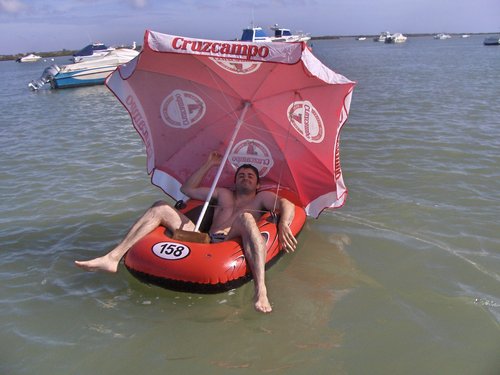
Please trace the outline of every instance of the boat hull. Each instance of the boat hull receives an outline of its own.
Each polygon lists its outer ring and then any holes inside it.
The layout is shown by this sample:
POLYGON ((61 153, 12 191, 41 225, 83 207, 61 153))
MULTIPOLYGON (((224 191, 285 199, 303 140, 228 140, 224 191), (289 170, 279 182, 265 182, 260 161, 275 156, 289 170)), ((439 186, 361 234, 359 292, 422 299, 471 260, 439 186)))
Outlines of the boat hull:
POLYGON ((70 72, 61 72, 54 76, 50 82, 52 88, 60 89, 84 86, 99 85, 104 84, 105 80, 116 68, 115 66, 100 68, 93 70, 86 70, 70 72))

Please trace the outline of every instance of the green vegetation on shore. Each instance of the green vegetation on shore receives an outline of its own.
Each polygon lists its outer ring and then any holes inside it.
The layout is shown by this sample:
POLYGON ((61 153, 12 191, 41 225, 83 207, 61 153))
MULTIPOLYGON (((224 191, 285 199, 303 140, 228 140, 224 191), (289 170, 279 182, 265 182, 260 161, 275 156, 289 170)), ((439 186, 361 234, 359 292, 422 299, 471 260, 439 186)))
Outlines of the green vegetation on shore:
POLYGON ((60 51, 46 52, 29 52, 25 54, 7 55, 0 55, 0 61, 16 60, 16 59, 24 56, 30 53, 32 53, 40 56, 43 58, 52 57, 65 56, 69 56, 77 52, 77 50, 68 50, 64 49, 60 51))
MULTIPOLYGON (((19 53, 14 55, 0 55, 0 61, 4 61, 15 60, 30 53, 33 53, 42 57, 42 58, 64 56, 69 56, 77 52, 79 50, 68 50, 64 49, 60 51, 46 52, 30 52, 23 54, 19 53)), ((311 40, 321 40, 340 39, 353 38, 362 36, 368 38, 373 38, 379 35, 359 34, 357 35, 335 35, 313 36, 312 35, 311 40)), ((436 33, 404 33, 405 36, 412 37, 421 37, 432 36, 436 35, 436 33)), ((463 33, 446 33, 453 36, 460 36, 464 34, 475 35, 481 35, 498 34, 498 32, 482 33, 463 33)), ((140 51, 140 45, 136 48, 140 51)))

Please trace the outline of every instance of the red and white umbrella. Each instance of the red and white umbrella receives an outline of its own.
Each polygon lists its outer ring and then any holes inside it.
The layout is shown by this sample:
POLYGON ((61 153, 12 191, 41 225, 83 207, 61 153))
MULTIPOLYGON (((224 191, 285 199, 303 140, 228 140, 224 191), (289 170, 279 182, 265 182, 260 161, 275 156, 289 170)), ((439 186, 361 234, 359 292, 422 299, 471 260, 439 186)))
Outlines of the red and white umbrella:
POLYGON ((204 163, 209 152, 217 149, 224 157, 220 169, 206 176, 203 182, 207 186, 232 186, 235 169, 242 164, 253 164, 260 172, 262 185, 289 189, 296 193, 307 214, 316 217, 326 208, 343 206, 347 192, 340 167, 339 150, 340 131, 348 116, 354 83, 343 76, 334 72, 320 62, 303 43, 257 43, 205 40, 168 35, 146 30, 142 52, 133 60, 120 67, 107 79, 106 84, 130 113, 134 126, 142 137, 146 148, 148 173, 152 174, 152 182, 176 200, 184 199, 179 186, 204 163))

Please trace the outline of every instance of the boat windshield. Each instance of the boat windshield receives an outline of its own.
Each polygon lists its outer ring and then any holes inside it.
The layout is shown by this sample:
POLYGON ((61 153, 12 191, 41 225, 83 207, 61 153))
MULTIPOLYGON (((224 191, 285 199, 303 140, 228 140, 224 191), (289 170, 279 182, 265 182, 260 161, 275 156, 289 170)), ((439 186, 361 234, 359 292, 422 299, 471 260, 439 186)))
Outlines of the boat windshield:
POLYGON ((281 37, 288 36, 292 36, 292 34, 290 30, 286 29, 276 29, 275 32, 275 37, 281 37))
POLYGON ((261 29, 256 29, 255 32, 255 37, 258 38, 266 38, 268 37, 266 33, 261 29))
POLYGON ((92 47, 94 51, 99 50, 105 50, 109 48, 106 45, 102 44, 94 44, 92 47))
POLYGON ((247 41, 251 42, 258 41, 264 41, 268 40, 268 35, 260 28, 256 28, 250 29, 252 28, 248 29, 244 29, 242 34, 241 41, 247 41))

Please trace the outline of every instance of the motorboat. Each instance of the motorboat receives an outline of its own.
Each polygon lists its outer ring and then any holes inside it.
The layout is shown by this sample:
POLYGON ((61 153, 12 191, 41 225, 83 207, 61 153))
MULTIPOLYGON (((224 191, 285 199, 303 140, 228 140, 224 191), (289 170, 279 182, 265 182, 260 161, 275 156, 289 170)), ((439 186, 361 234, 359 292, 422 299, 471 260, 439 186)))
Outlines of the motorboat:
POLYGON ((31 62, 36 62, 42 58, 42 57, 31 53, 27 55, 16 59, 16 62, 22 63, 31 62))
POLYGON ((388 31, 386 31, 381 33, 380 32, 379 36, 374 38, 373 40, 376 42, 385 42, 387 38, 391 36, 390 32, 388 31))
POLYGON ((389 36, 385 39, 385 43, 402 43, 406 42, 407 38, 407 37, 400 33, 396 33, 389 36))
MULTIPOLYGON (((98 42, 97 43, 93 43, 86 46, 79 51, 73 54, 72 59, 74 63, 96 59, 106 56, 110 52, 118 48, 116 47, 109 47, 102 43, 98 42)), ((130 49, 136 49, 136 43, 134 42, 130 49)))
POLYGON ((451 37, 451 35, 443 33, 435 34, 433 38, 439 40, 443 40, 450 39, 451 37))
POLYGON ((244 29, 240 40, 250 42, 306 42, 311 39, 310 35, 302 33, 298 33, 294 34, 288 29, 279 27, 276 23, 271 29, 274 33, 273 36, 269 36, 261 27, 249 27, 244 29))
POLYGON ((484 39, 483 44, 486 45, 500 45, 500 37, 496 36, 494 37, 488 37, 484 39))
POLYGON ((99 43, 92 43, 86 46, 77 52, 73 54, 72 59, 74 63, 96 59, 103 57, 116 48, 110 47, 102 43, 98 42, 99 43))
POLYGON ((32 90, 37 90, 43 87, 47 83, 55 89, 104 84, 105 79, 120 65, 125 64, 137 56, 139 52, 133 49, 124 49, 115 49, 110 51, 103 57, 61 66, 55 64, 46 68, 39 79, 31 81, 28 85, 32 90))
POLYGON ((311 39, 310 35, 300 32, 293 34, 290 29, 282 28, 278 27, 278 24, 276 24, 270 29, 274 32, 274 36, 270 38, 274 42, 306 42, 311 39))
POLYGON ((471 36, 468 34, 463 34, 462 33, 461 38, 468 38, 471 36))
POLYGON ((365 41, 366 39, 366 37, 361 36, 359 37, 354 38, 359 41, 365 41))

